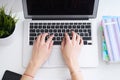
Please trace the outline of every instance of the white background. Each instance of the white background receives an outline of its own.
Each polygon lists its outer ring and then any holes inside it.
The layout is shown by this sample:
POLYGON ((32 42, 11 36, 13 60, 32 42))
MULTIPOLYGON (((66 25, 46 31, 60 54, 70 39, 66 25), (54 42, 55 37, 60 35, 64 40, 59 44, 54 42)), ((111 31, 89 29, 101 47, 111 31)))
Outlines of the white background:
MULTIPOLYGON (((21 74, 23 73, 25 69, 22 66, 22 40, 23 26, 21 21, 22 17, 19 17, 20 20, 19 21, 16 27, 15 34, 15 38, 13 42, 11 44, 2 46, 0 44, 0 80, 2 79, 3 74, 5 70, 10 70, 21 74)), ((107 64, 102 61, 101 56, 101 52, 100 37, 99 37, 100 35, 98 31, 98 38, 99 46, 98 44, 99 50, 99 63, 98 67, 94 68, 81 68, 83 75, 85 80, 120 80, 120 64, 107 64)), ((110 16, 108 15, 116 16, 120 16, 120 0, 100 0, 99 4, 98 15, 96 21, 97 19, 97 24, 99 24, 103 15, 104 17, 105 15, 110 16)), ((68 70, 65 68, 58 68, 54 69, 41 69, 39 70, 37 75, 35 76, 41 80, 65 80, 70 77, 68 70)), ((0 0, 0 6, 5 5, 6 5, 7 10, 13 9, 13 12, 17 13, 22 12, 22 0, 0 0)), ((21 14, 20 16, 22 16, 21 14)))

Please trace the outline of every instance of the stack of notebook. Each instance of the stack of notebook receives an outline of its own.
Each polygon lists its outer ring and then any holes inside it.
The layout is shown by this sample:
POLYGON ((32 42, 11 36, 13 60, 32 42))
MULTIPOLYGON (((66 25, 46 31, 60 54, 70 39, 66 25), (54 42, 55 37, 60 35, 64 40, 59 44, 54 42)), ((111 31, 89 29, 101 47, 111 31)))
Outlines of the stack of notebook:
POLYGON ((103 51, 102 52, 103 56, 103 60, 106 62, 109 62, 116 63, 120 62, 120 17, 112 16, 104 16, 102 21, 102 25, 101 29, 103 30, 102 41, 102 47, 103 51))

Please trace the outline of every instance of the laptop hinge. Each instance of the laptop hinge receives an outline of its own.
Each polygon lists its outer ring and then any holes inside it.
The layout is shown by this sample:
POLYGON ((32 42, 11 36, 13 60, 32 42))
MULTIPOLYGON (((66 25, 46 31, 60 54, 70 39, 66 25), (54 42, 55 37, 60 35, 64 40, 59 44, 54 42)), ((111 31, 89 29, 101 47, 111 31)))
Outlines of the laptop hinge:
POLYGON ((89 20, 89 18, 34 18, 31 20, 89 20))

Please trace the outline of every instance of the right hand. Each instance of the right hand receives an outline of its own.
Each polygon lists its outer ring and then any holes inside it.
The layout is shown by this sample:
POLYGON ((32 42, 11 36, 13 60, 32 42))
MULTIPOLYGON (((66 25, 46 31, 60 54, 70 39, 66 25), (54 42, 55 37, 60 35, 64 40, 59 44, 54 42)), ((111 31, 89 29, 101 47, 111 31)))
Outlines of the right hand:
POLYGON ((67 64, 69 69, 72 71, 74 71, 75 68, 75 70, 79 69, 78 58, 81 48, 83 44, 83 40, 82 39, 77 33, 73 32, 72 33, 73 37, 72 35, 72 41, 70 38, 68 34, 66 33, 65 32, 65 36, 61 44, 61 48, 62 54, 66 63, 67 64))

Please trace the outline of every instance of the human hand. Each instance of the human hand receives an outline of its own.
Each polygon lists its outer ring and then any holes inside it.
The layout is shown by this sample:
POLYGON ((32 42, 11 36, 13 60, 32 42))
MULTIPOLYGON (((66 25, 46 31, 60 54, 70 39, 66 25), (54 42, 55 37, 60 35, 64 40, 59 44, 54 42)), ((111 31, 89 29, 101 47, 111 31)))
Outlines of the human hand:
POLYGON ((53 45, 53 41, 52 40, 54 36, 55 35, 50 36, 46 42, 45 43, 45 39, 48 34, 49 33, 45 33, 40 35, 39 35, 34 43, 33 47, 32 56, 30 60, 29 64, 25 73, 27 74, 34 75, 36 73, 37 69, 39 69, 42 64, 47 60, 50 55, 53 45))
POLYGON ((79 54, 82 46, 83 44, 83 40, 82 39, 77 33, 73 32, 72 33, 73 37, 72 35, 72 40, 70 40, 70 38, 68 34, 66 33, 65 32, 65 37, 62 42, 61 44, 61 48, 62 54, 66 63, 67 64, 69 69, 72 71, 73 71, 73 69, 79 68, 78 59, 79 54))

